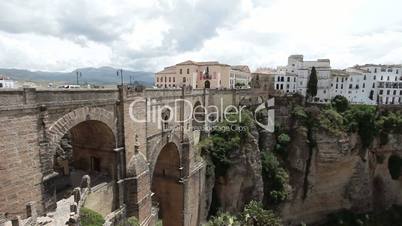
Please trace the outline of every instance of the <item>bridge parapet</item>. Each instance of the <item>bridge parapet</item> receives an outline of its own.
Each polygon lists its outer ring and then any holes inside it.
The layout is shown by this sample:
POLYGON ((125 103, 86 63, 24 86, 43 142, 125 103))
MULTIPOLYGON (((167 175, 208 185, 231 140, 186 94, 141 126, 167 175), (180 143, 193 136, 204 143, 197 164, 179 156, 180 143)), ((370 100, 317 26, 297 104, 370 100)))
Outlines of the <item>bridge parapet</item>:
POLYGON ((46 105, 57 104, 65 104, 77 102, 109 101, 118 99, 118 89, 88 89, 66 90, 57 89, 39 90, 32 88, 23 88, 25 89, 3 90, 0 91, 0 110, 5 110, 4 107, 27 105, 46 104, 46 105))

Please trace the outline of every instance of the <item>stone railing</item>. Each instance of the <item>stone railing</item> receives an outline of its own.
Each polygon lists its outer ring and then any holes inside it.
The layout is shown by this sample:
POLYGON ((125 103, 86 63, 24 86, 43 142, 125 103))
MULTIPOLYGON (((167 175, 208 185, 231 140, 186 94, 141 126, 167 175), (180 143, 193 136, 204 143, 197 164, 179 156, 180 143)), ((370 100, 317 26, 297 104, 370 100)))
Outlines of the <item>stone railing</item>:
POLYGON ((126 206, 124 205, 118 209, 109 214, 105 217, 105 224, 104 222, 103 226, 115 226, 125 224, 123 223, 127 220, 126 215, 126 206))
POLYGON ((75 203, 70 206, 70 217, 68 221, 67 220, 66 225, 73 226, 79 226, 79 216, 80 210, 83 206, 88 195, 91 191, 90 183, 90 179, 89 175, 85 175, 82 179, 80 187, 78 187, 73 190, 74 202, 75 203))
POLYGON ((25 219, 21 219, 21 217, 19 216, 14 217, 13 219, 9 220, 0 216, 0 225, 3 226, 35 226, 37 222, 37 215, 36 208, 34 202, 29 202, 26 206, 26 212, 27 218, 25 219))

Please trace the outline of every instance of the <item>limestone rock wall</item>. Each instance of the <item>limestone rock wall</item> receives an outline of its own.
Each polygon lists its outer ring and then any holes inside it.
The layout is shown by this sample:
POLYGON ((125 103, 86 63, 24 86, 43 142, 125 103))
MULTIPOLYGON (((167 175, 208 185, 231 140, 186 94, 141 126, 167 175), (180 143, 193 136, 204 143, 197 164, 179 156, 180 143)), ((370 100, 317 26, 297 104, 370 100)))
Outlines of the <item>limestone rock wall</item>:
POLYGON ((250 135, 243 144, 242 142, 240 149, 232 151, 232 155, 229 157, 235 162, 229 168, 224 176, 217 177, 215 180, 214 189, 214 195, 222 211, 225 211, 235 213, 242 211, 245 205, 252 200, 262 201, 263 197, 263 182, 261 174, 261 170, 260 150, 258 144, 258 137, 259 135, 255 126, 252 126, 250 135))
POLYGON ((345 209, 350 209, 356 212, 364 212, 387 208, 394 204, 402 204, 402 177, 398 180, 392 180, 388 168, 388 160, 391 155, 402 156, 402 148, 400 144, 402 135, 390 135, 389 144, 385 146, 380 146, 378 141, 375 141, 373 147, 367 150, 365 156, 361 156, 361 147, 359 137, 355 134, 349 135, 345 134, 337 135, 331 134, 321 129, 314 132, 314 137, 317 143, 316 148, 312 149, 311 161, 306 181, 302 177, 306 174, 307 168, 306 162, 308 149, 305 128, 299 126, 292 135, 292 142, 289 148, 289 166, 292 191, 291 197, 281 208, 282 218, 290 225, 295 225, 301 222, 309 223, 324 220, 327 214, 336 212, 345 209))

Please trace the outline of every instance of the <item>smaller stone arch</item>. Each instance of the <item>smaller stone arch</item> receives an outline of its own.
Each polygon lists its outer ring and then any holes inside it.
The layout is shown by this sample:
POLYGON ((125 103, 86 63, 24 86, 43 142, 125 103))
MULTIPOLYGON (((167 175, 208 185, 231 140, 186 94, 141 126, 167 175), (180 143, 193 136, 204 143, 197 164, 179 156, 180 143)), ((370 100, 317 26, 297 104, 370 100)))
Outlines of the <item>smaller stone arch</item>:
POLYGON ((139 221, 141 225, 145 222, 147 222, 151 216, 152 206, 152 197, 150 177, 149 172, 150 172, 149 167, 142 153, 136 152, 132 157, 129 162, 127 166, 127 174, 125 186, 127 194, 127 201, 126 199, 127 207, 127 216, 135 216, 139 221))

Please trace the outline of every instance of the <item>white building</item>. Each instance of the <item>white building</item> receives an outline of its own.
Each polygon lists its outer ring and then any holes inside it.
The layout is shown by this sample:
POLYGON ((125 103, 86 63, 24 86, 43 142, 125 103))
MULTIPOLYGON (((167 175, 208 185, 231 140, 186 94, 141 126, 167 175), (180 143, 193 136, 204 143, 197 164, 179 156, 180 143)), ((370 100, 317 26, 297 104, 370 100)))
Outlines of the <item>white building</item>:
POLYGON ((374 92, 374 99, 377 103, 382 104, 402 104, 402 99, 401 101, 402 93, 402 65, 377 65, 369 64, 371 65, 356 66, 357 68, 365 70, 365 73, 367 80, 370 84, 374 84, 375 89, 374 92))
POLYGON ((234 66, 231 66, 230 75, 230 88, 238 88, 237 86, 244 88, 250 88, 251 77, 251 73, 249 67, 246 65, 238 65, 234 66))
POLYGON ((3 88, 15 88, 15 81, 11 80, 10 78, 3 75, 0 75, 0 89, 3 88))
POLYGON ((288 64, 286 67, 286 72, 278 71, 275 75, 275 89, 283 93, 293 93, 297 92, 305 96, 306 94, 308 80, 311 73, 311 69, 315 67, 317 72, 318 82, 318 86, 317 95, 313 101, 327 103, 337 95, 345 96, 351 103, 360 104, 402 104, 402 65, 380 65, 370 64, 359 66, 359 65, 343 70, 332 70, 330 66, 330 61, 326 59, 320 59, 316 61, 304 61, 302 55, 293 55, 288 58, 288 64))
POLYGON ((279 90, 284 93, 293 93, 297 92, 305 96, 307 89, 307 83, 313 67, 316 69, 318 81, 317 88, 317 95, 314 101, 321 102, 326 102, 330 101, 330 96, 329 91, 331 83, 330 74, 331 74, 330 59, 319 59, 316 61, 304 61, 303 55, 291 55, 288 59, 288 64, 285 71, 283 67, 279 67, 280 69, 275 77, 275 83, 274 85, 276 90, 279 90))

